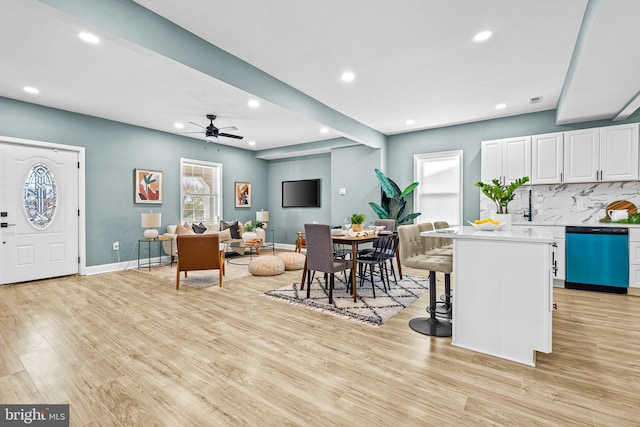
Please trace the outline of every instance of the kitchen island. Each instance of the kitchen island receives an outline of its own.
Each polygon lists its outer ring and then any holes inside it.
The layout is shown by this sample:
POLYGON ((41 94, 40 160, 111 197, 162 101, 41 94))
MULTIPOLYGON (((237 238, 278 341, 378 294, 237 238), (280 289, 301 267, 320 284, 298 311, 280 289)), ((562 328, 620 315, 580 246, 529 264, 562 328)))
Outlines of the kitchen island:
MULTIPOLYGON (((445 236, 454 240, 453 261, 453 275, 454 279, 452 344, 461 347, 525 364, 535 366, 535 351, 551 353, 553 300, 552 291, 552 252, 553 236, 547 230, 520 227, 509 231, 478 231, 472 227, 460 227, 445 236)), ((440 231, 421 232, 424 237, 444 237, 440 231)))

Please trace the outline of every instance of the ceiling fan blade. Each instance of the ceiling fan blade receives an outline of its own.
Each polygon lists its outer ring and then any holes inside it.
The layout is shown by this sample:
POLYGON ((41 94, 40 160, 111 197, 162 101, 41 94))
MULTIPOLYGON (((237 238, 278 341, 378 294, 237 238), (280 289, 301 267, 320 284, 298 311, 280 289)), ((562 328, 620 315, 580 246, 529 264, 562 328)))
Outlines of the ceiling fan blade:
POLYGON ((239 129, 235 126, 227 126, 225 127, 218 128, 218 130, 222 130, 225 129, 234 131, 239 129))
POLYGON ((199 127, 203 129, 204 129, 206 128, 201 125, 194 122, 189 121, 188 123, 192 124, 199 127))
POLYGON ((181 132, 181 134, 202 134, 202 131, 190 131, 188 132, 181 132))
POLYGON ((218 133, 218 136, 226 137, 230 138, 239 139, 243 139, 243 136, 234 135, 225 133, 218 133))

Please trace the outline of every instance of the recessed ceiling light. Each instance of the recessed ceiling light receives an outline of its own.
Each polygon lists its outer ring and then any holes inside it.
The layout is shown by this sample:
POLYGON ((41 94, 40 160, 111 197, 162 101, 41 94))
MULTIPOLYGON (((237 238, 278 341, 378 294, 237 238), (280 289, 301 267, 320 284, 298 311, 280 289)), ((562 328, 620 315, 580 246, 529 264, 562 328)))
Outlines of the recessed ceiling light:
POLYGON ((252 140, 248 142, 248 145, 253 146, 257 145, 256 144, 256 142, 252 140))
POLYGON ((97 44, 101 41, 98 37, 93 34, 85 32, 82 32, 78 34, 81 39, 86 42, 93 44, 97 44))
POLYGON ((249 107, 256 108, 260 106, 260 102, 257 100, 253 99, 248 102, 249 107))
POLYGON ((415 123, 413 119, 407 119, 406 121, 406 125, 413 125, 415 123))
POLYGON ((507 106, 508 105, 504 103, 500 103, 496 105, 495 108, 499 110, 502 109, 506 108, 507 106))
POLYGON ((492 31, 486 30, 487 31, 482 31, 476 34, 473 38, 473 40, 477 42, 484 41, 488 39, 492 36, 492 31))
POLYGON ((325 127, 324 127, 320 129, 320 132, 324 134, 324 133, 328 133, 329 131, 329 129, 325 127))
POLYGON ((350 82, 354 80, 355 79, 355 75, 353 72, 349 71, 344 71, 341 76, 341 80, 345 82, 350 82))
POLYGON ((182 129, 184 128, 184 124, 179 122, 175 122, 177 123, 174 123, 174 127, 178 129, 182 129))
POLYGON ((29 86, 26 86, 22 89, 26 92, 32 94, 39 94, 40 91, 37 88, 29 86))

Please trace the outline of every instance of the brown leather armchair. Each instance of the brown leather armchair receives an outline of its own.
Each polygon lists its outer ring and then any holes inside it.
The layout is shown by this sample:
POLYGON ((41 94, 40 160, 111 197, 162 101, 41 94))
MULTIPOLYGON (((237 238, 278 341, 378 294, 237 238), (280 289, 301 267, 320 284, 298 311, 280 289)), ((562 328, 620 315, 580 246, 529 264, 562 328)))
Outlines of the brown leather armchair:
POLYGON ((176 290, 178 290, 180 285, 180 272, 184 271, 187 278, 187 271, 204 270, 219 270, 219 286, 222 287, 222 276, 224 273, 224 251, 220 249, 219 236, 216 234, 203 234, 199 235, 178 235, 176 238, 178 256, 176 282, 176 290))

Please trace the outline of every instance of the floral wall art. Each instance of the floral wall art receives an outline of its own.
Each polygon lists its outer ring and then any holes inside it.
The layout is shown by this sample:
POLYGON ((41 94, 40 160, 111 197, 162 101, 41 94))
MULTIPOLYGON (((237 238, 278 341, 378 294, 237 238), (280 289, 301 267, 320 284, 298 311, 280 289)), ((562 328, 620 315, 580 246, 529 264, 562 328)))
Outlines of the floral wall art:
POLYGON ((134 169, 134 185, 135 203, 146 204, 162 204, 162 171, 141 169, 134 169))

